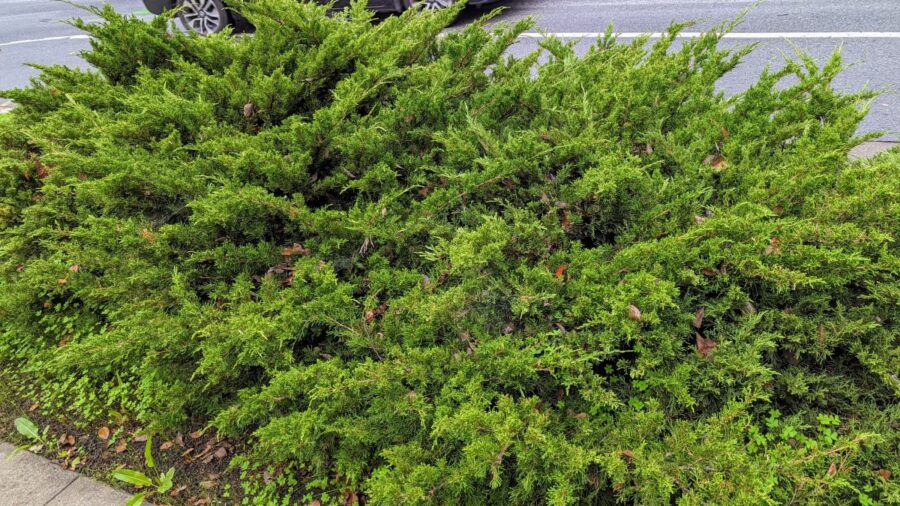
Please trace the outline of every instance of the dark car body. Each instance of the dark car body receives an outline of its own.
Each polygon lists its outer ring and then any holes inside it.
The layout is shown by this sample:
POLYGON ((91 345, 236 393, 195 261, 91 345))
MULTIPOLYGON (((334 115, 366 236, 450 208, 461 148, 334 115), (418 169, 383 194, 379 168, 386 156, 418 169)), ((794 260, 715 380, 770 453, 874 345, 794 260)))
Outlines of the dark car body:
MULTIPOLYGON (((411 6, 414 0, 369 0, 368 8, 381 12, 400 12, 411 6)), ((152 14, 160 14, 165 11, 174 8, 177 4, 177 0, 143 0, 146 7, 152 14)), ((468 5, 476 5, 487 4, 496 0, 469 0, 468 5)), ((348 6, 350 2, 349 0, 340 0, 334 5, 338 8, 348 6)))

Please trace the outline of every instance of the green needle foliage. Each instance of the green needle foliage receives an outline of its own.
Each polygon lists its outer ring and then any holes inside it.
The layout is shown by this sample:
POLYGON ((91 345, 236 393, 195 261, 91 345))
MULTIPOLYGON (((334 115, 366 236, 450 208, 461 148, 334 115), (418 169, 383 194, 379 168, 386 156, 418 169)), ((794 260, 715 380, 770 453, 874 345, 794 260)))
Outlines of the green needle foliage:
POLYGON ((254 37, 198 36, 168 30, 166 18, 148 23, 101 9, 102 24, 74 23, 94 36, 85 57, 95 70, 44 66, 31 87, 3 93, 20 105, 0 128, 0 359, 5 380, 50 412, 90 421, 113 407, 161 431, 205 424, 253 444, 239 459, 249 500, 268 505, 281 495, 326 502, 353 496, 373 504, 871 504, 900 502, 900 346, 900 152, 865 162, 847 161, 871 93, 843 94, 831 86, 843 66, 837 54, 821 67, 805 56, 763 76, 744 93, 727 98, 714 86, 749 50, 716 47, 729 25, 676 44, 677 24, 658 42, 619 43, 609 32, 580 57, 571 44, 546 38, 538 51, 518 59, 506 55, 531 20, 487 28, 485 20, 442 34, 457 12, 403 15, 374 23, 362 4, 329 18, 324 7, 284 0, 263 0, 240 7, 257 29, 254 37))

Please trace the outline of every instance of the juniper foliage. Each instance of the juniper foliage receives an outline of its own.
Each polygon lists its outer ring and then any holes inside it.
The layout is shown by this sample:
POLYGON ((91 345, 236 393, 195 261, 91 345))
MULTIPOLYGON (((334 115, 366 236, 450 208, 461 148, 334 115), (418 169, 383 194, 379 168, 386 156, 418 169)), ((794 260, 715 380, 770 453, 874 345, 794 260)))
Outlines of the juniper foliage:
POLYGON ((148 23, 101 9, 102 23, 75 22, 94 37, 85 58, 95 70, 45 66, 30 87, 3 93, 21 104, 0 127, 0 358, 5 379, 47 411, 87 421, 121 409, 160 431, 205 422, 227 435, 252 440, 254 450, 242 457, 250 494, 261 504, 292 492, 252 483, 253 471, 274 463, 309 496, 350 490, 371 504, 651 504, 898 503, 900 466, 899 246, 900 153, 857 164, 846 159, 870 93, 842 94, 831 87, 842 66, 838 53, 821 67, 803 55, 779 71, 767 71, 746 92, 727 98, 714 86, 750 49, 718 49, 727 25, 681 44, 677 24, 658 42, 619 43, 609 32, 580 57, 571 44, 548 38, 535 53, 516 59, 505 53, 532 21, 486 27, 486 19, 442 35, 456 12, 392 17, 375 24, 361 3, 330 18, 323 7, 286 0, 263 0, 240 7, 257 29, 254 37, 196 36, 169 30, 164 17, 148 23))

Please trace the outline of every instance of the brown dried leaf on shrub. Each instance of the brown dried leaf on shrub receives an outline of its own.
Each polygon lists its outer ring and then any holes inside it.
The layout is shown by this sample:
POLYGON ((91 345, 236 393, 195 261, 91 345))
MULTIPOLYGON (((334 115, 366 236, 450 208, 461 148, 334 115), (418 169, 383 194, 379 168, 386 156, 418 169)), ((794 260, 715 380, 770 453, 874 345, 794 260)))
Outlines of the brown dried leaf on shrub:
POLYGON ((706 358, 711 352, 718 344, 717 342, 711 339, 704 338, 700 333, 695 333, 695 337, 697 350, 701 357, 706 358))
POLYGON ((354 491, 349 491, 344 494, 343 501, 343 506, 353 506, 359 503, 358 494, 354 491))
POLYGON ((780 245, 780 241, 778 237, 771 237, 769 244, 763 253, 766 255, 780 254, 781 252, 780 245))
POLYGON ((693 321, 693 325, 695 329, 701 329, 705 315, 705 308, 701 307, 696 313, 693 321))
POLYGON ((628 316, 630 320, 637 321, 641 321, 642 317, 642 314, 639 308, 632 304, 628 306, 628 316))
POLYGON ((722 170, 728 167, 727 160, 719 153, 708 155, 704 160, 704 164, 708 165, 717 170, 722 170))
POLYGON ((555 278, 558 279, 562 279, 564 276, 567 270, 567 265, 563 264, 563 265, 558 266, 554 273, 555 278))
POLYGON ((284 247, 282 251, 281 255, 285 257, 289 257, 295 255, 299 255, 306 256, 310 254, 310 249, 306 248, 301 244, 297 243, 294 243, 290 246, 284 247))

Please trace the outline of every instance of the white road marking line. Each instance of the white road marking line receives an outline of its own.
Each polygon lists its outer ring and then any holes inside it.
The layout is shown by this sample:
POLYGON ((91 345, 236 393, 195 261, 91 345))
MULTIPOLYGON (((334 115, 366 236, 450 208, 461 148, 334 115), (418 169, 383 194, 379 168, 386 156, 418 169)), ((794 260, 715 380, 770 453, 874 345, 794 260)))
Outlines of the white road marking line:
MULTIPOLYGON (((723 39, 868 39, 900 39, 900 32, 761 32, 753 33, 731 32, 723 35, 723 39)), ((520 35, 520 38, 533 39, 541 39, 551 36, 562 39, 598 38, 604 36, 603 32, 552 32, 544 33, 528 32, 520 35)), ((644 32, 631 32, 617 33, 613 34, 620 38, 635 38, 645 36, 652 38, 660 38, 667 34, 659 32, 648 33, 644 32)), ((700 32, 681 32, 677 38, 694 38, 704 34, 700 32)))
POLYGON ((78 40, 89 39, 89 36, 85 34, 77 34, 79 35, 62 36, 41 38, 35 39, 28 39, 12 41, 10 42, 0 43, 0 47, 5 46, 9 46, 41 42, 65 40, 78 40))

